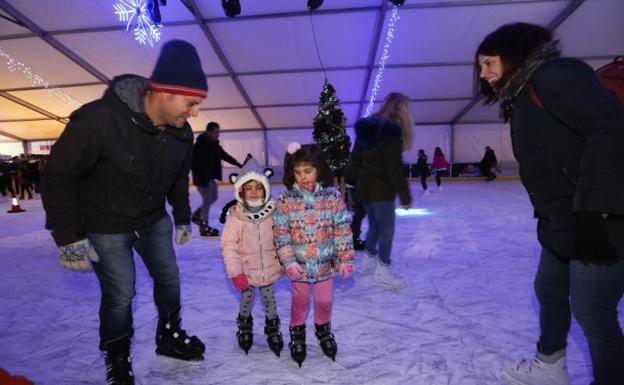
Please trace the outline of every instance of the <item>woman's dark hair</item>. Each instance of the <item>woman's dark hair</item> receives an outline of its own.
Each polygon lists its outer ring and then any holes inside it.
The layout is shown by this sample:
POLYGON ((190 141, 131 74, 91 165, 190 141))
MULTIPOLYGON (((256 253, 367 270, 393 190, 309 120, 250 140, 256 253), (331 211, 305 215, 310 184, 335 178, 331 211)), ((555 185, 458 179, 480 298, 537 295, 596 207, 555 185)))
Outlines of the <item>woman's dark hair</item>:
POLYGON ((526 23, 515 23, 504 25, 487 35, 480 44, 475 54, 475 65, 474 69, 475 81, 475 87, 477 92, 486 96, 486 103, 492 103, 496 101, 496 92, 492 86, 485 80, 480 78, 480 74, 481 70, 478 59, 478 55, 493 56, 500 56, 503 66, 503 76, 496 82, 497 88, 503 86, 507 81, 532 53, 544 46, 544 44, 554 41, 552 32, 548 29, 538 25, 526 23))
POLYGON ((434 154, 434 156, 444 156, 444 155, 440 147, 435 147, 434 154))
POLYGON ((307 163, 317 169, 317 181, 324 187, 331 185, 333 181, 333 175, 319 146, 315 144, 303 144, 297 151, 292 154, 287 152, 284 158, 284 168, 283 183, 288 189, 292 189, 295 182, 294 168, 303 163, 307 163))

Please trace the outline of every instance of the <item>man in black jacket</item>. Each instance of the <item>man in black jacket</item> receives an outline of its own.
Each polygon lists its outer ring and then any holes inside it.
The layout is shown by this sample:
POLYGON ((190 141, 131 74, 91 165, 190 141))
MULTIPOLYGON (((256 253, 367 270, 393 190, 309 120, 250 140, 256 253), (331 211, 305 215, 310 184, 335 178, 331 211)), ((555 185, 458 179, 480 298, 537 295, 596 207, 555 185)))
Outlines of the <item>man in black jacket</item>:
POLYGON ((133 334, 131 302, 135 294, 135 272, 133 250, 140 254, 154 281, 154 300, 159 313, 159 321, 156 335, 157 353, 185 360, 202 359, 205 346, 196 336, 188 336, 181 327, 179 274, 172 242, 173 226, 164 204, 167 200, 172 207, 175 226, 175 242, 181 245, 189 241, 191 237, 188 177, 193 135, 186 118, 197 115, 199 105, 207 94, 207 83, 196 49, 186 41, 174 40, 164 44, 150 80, 131 74, 116 77, 101 99, 85 105, 71 114, 70 121, 54 146, 43 174, 43 203, 47 214, 46 225, 60 249, 60 262, 66 268, 77 271, 95 270, 102 292, 100 308, 100 349, 104 351, 107 370, 107 384, 134 384, 129 354, 133 334))
POLYGON ((485 181, 491 181, 496 179, 496 174, 491 170, 498 165, 497 159, 493 149, 486 145, 484 155, 482 159, 478 165, 481 170, 482 176, 486 176, 485 181))
POLYGON ((211 206, 218 198, 217 180, 222 180, 222 160, 241 168, 242 164, 226 152, 221 146, 219 142, 220 128, 219 124, 215 122, 209 122, 206 127, 206 131, 198 136, 193 147, 192 160, 192 170, 193 182, 197 187, 202 199, 202 206, 193 213, 192 219, 200 228, 200 235, 205 236, 218 236, 220 231, 209 226, 209 211, 211 206))

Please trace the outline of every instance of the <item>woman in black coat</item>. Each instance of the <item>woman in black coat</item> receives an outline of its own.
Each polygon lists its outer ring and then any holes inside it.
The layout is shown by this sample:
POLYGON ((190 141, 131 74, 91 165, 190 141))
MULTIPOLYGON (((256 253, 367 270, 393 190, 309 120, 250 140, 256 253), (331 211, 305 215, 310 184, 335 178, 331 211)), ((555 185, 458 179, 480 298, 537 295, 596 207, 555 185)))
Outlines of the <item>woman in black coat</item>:
POLYGON ((478 87, 490 103, 500 101, 503 118, 510 122, 513 150, 520 167, 520 178, 529 195, 538 222, 537 237, 543 249, 535 281, 535 289, 540 306, 540 335, 535 359, 521 362, 505 369, 502 375, 512 384, 570 384, 565 365, 565 350, 571 315, 575 317, 587 337, 593 367, 594 385, 624 385, 624 338, 617 316, 617 307, 624 291, 624 111, 619 101, 605 88, 589 66, 579 60, 560 57, 556 42, 549 30, 536 25, 517 23, 502 26, 484 39, 476 53, 478 87))

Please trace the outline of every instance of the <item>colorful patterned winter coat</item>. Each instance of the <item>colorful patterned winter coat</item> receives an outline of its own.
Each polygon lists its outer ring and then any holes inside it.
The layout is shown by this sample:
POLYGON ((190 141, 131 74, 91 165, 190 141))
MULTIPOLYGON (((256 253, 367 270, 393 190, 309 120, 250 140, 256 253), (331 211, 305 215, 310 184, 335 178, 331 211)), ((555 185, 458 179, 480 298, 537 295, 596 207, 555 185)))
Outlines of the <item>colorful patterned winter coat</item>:
POLYGON ((284 190, 280 195, 273 216, 273 224, 274 240, 278 256, 284 268, 295 261, 304 269, 304 275, 301 281, 312 283, 330 279, 341 263, 348 264, 354 264, 354 252, 350 227, 351 215, 347 210, 338 190, 332 187, 324 188, 318 183, 314 192, 301 190, 296 183, 292 189, 284 190))

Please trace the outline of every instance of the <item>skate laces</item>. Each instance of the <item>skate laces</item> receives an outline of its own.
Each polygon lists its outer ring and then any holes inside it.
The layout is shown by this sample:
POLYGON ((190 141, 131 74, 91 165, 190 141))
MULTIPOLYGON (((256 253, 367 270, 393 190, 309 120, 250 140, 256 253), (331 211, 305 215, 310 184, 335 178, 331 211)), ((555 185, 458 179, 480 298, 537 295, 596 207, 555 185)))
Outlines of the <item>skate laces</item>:
POLYGON ((387 268, 383 268, 385 269, 384 273, 380 274, 384 281, 398 281, 402 282, 403 278, 399 275, 394 273, 391 269, 387 268))
POLYGON ((562 367, 554 363, 550 364, 543 361, 536 357, 530 360, 523 359, 511 367, 513 371, 521 375, 533 376, 531 375, 542 376, 557 381, 563 384, 569 384, 566 371, 565 366, 562 367))
MULTIPOLYGON (((181 336, 183 339, 183 343, 187 345, 191 343, 191 339, 188 335, 184 329, 178 328, 178 329, 172 332, 172 338, 178 340, 181 336)), ((170 330, 171 330, 171 324, 172 323, 168 322, 165 325, 165 329, 170 330)))
POLYGON ((527 373, 531 373, 534 369, 542 369, 543 366, 541 361, 536 358, 534 358, 531 360, 523 359, 516 364, 514 369, 519 372, 527 373))
POLYGON ((132 361, 129 355, 123 359, 116 362, 107 355, 108 359, 106 366, 107 381, 106 384, 111 385, 117 384, 120 379, 130 379, 134 376, 131 365, 132 361))

